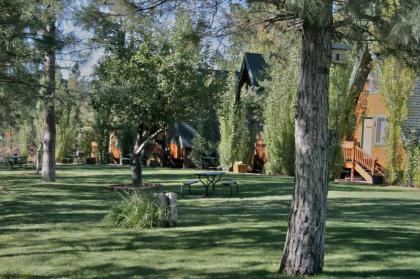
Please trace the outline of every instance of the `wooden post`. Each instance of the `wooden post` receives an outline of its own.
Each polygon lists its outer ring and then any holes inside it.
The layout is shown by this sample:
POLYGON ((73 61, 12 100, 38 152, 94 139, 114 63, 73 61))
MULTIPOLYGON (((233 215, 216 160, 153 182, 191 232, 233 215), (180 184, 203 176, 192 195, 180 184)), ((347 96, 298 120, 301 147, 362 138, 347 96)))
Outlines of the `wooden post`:
POLYGON ((375 167, 378 160, 376 157, 373 161, 372 159, 371 174, 373 176, 375 172, 375 167))
POLYGON ((166 197, 169 202, 169 212, 170 212, 168 220, 169 222, 169 227, 176 226, 177 222, 177 194, 173 192, 170 192, 165 194, 166 197))

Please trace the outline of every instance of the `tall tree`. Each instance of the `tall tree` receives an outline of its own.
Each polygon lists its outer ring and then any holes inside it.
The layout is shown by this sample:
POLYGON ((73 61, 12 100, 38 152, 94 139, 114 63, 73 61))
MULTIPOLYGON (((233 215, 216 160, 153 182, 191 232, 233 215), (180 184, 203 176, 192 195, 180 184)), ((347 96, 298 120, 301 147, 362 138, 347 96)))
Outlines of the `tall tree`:
POLYGON ((55 92, 56 84, 55 80, 56 76, 56 63, 55 50, 57 37, 56 30, 56 16, 54 7, 52 3, 44 3, 47 5, 44 9, 45 23, 43 30, 43 60, 45 87, 43 88, 44 108, 44 125, 42 142, 43 144, 42 169, 42 182, 48 182, 55 181, 55 169, 56 163, 55 159, 56 143, 56 128, 55 105, 55 92))
MULTIPOLYGON (((43 134, 43 159, 42 182, 55 181, 55 146, 56 142, 55 109, 56 73, 59 68, 56 61, 60 50, 72 44, 73 35, 65 35, 57 26, 59 21, 63 19, 64 7, 72 2, 64 0, 57 1, 53 0, 47 0, 11 1, 7 0, 0 3, 3 10, 8 11, 0 17, 2 33, 1 44, 5 46, 7 56, 12 57, 13 63, 7 63, 9 69, 4 73, 10 73, 5 75, 0 74, 0 82, 12 84, 15 88, 24 87, 16 91, 18 98, 25 95, 29 92, 33 93, 31 97, 33 101, 42 98, 43 106, 44 129, 43 134), (3 43, 3 36, 7 40, 3 43), (10 72, 10 67, 15 69, 10 72)), ((0 59, 4 58, 3 51, 0 51, 0 59)), ((26 105, 23 100, 19 106, 26 105)), ((37 107, 32 104, 32 108, 37 107)))
POLYGON ((326 209, 328 185, 328 164, 327 160, 328 140, 328 99, 329 75, 331 60, 332 28, 332 2, 324 1, 312 6, 309 2, 305 2, 301 10, 302 28, 301 77, 298 90, 297 104, 295 123, 295 144, 296 154, 295 185, 285 246, 281 263, 280 270, 290 274, 304 275, 319 273, 323 267, 326 215, 326 209))
POLYGON ((403 168, 403 143, 401 139, 403 121, 407 119, 407 101, 409 96, 412 92, 415 82, 415 72, 409 68, 401 61, 392 57, 388 57, 382 64, 380 82, 381 94, 387 109, 387 115, 388 125, 386 141, 387 159, 388 159, 386 176, 387 180, 390 184, 394 184, 402 180, 403 168))
POLYGON ((331 47, 333 38, 354 40, 362 44, 367 41, 374 41, 377 52, 391 53, 406 58, 411 55, 415 57, 410 63, 419 66, 419 34, 414 15, 420 11, 420 3, 414 0, 352 1, 311 1, 307 0, 293 1, 275 1, 255 0, 249 2, 257 7, 251 18, 247 17, 241 25, 245 27, 253 24, 265 24, 269 26, 280 22, 284 29, 298 28, 302 35, 301 63, 295 122, 295 144, 296 148, 295 183, 288 228, 284 250, 279 271, 294 275, 311 275, 321 272, 323 267, 328 179, 328 167, 327 152, 329 140, 328 129, 328 103, 329 75, 331 60, 331 47))
MULTIPOLYGON (((168 124, 182 120, 198 120, 206 114, 217 103, 220 80, 211 68, 207 58, 201 47, 201 21, 194 22, 180 11, 176 17, 175 28, 167 31, 171 36, 165 38, 159 34, 139 36, 135 39, 129 34, 122 34, 119 46, 110 50, 97 69, 97 75, 98 101, 109 100, 108 104, 113 108, 114 119, 121 123, 132 123, 137 129, 133 153, 132 172, 133 184, 137 186, 142 185, 142 175, 141 162, 142 154, 148 142, 160 133, 168 124)), ((121 28, 119 32, 124 32, 121 28)))

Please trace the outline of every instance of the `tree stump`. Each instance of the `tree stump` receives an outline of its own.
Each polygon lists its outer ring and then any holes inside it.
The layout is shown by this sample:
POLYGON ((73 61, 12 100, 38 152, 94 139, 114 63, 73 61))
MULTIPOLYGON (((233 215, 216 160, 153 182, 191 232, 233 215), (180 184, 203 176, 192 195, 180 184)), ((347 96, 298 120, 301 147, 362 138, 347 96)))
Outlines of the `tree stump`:
POLYGON ((166 227, 172 227, 176 226, 177 220, 177 209, 176 205, 177 199, 177 194, 173 192, 168 192, 170 193, 158 193, 153 195, 157 197, 160 210, 160 215, 159 217, 161 226, 166 227))

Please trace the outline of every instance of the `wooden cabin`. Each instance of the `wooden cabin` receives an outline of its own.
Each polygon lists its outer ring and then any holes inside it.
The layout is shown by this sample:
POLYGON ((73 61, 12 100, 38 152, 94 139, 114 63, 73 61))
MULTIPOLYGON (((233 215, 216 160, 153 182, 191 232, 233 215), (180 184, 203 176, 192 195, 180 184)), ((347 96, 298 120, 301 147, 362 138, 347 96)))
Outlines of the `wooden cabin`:
MULTIPOLYGON (((388 123, 387 117, 388 113, 385 103, 382 98, 379 85, 379 68, 374 64, 364 91, 360 95, 355 113, 357 117, 357 124, 354 133, 354 140, 343 142, 342 147, 344 158, 344 168, 350 172, 350 177, 346 177, 351 181, 359 182, 363 181, 372 184, 381 183, 387 165, 386 142, 386 138, 388 123)), ((420 79, 418 79, 411 95, 408 100, 408 117, 403 126, 402 140, 404 141, 413 127, 416 131, 418 136, 420 136, 420 79)), ((403 146, 400 147, 398 152, 404 152, 403 146)))
MULTIPOLYGON (((252 90, 258 94, 264 94, 264 88, 260 85, 263 80, 267 78, 266 69, 268 68, 263 55, 255 53, 245 53, 242 62, 238 76, 238 81, 235 99, 235 103, 239 103, 241 100, 241 93, 242 89, 252 90)), ((266 164, 267 158, 264 140, 262 136, 263 128, 263 124, 261 120, 250 115, 248 119, 248 127, 251 139, 254 143, 255 148, 253 154, 253 156, 250 162, 243 162, 250 165, 251 172, 262 172, 265 162, 266 164)))
MULTIPOLYGON (((238 83, 235 100, 237 104, 241 99, 241 91, 244 87, 249 90, 250 89, 254 91, 258 94, 264 94, 264 89, 261 85, 262 81, 269 78, 267 71, 268 66, 262 54, 255 53, 245 53, 243 57, 239 73, 238 74, 238 83)), ((249 129, 251 133, 251 138, 254 142, 255 150, 251 162, 248 162, 253 172, 261 172, 268 159, 265 148, 266 146, 262 135, 263 127, 263 123, 257 119, 249 118, 249 129)), ((350 46, 340 43, 332 43, 332 63, 346 63, 347 52, 352 48, 350 46)))

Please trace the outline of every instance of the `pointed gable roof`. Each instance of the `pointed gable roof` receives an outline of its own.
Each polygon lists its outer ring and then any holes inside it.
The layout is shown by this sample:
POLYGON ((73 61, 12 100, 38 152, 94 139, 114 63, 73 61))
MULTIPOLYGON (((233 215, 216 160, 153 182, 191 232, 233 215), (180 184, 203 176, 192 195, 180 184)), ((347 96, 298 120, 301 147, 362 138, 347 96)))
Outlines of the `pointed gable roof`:
POLYGON ((242 84, 248 83, 255 87, 259 86, 258 80, 261 76, 267 66, 264 58, 261 54, 253 53, 245 53, 242 62, 239 74, 239 78, 238 89, 239 89, 244 85, 242 84))
POLYGON ((240 98, 240 92, 244 84, 250 85, 256 88, 260 87, 258 81, 261 81, 264 71, 267 67, 264 57, 260 54, 254 53, 245 53, 242 62, 240 70, 238 74, 238 80, 236 94, 235 103, 239 102, 240 98))

